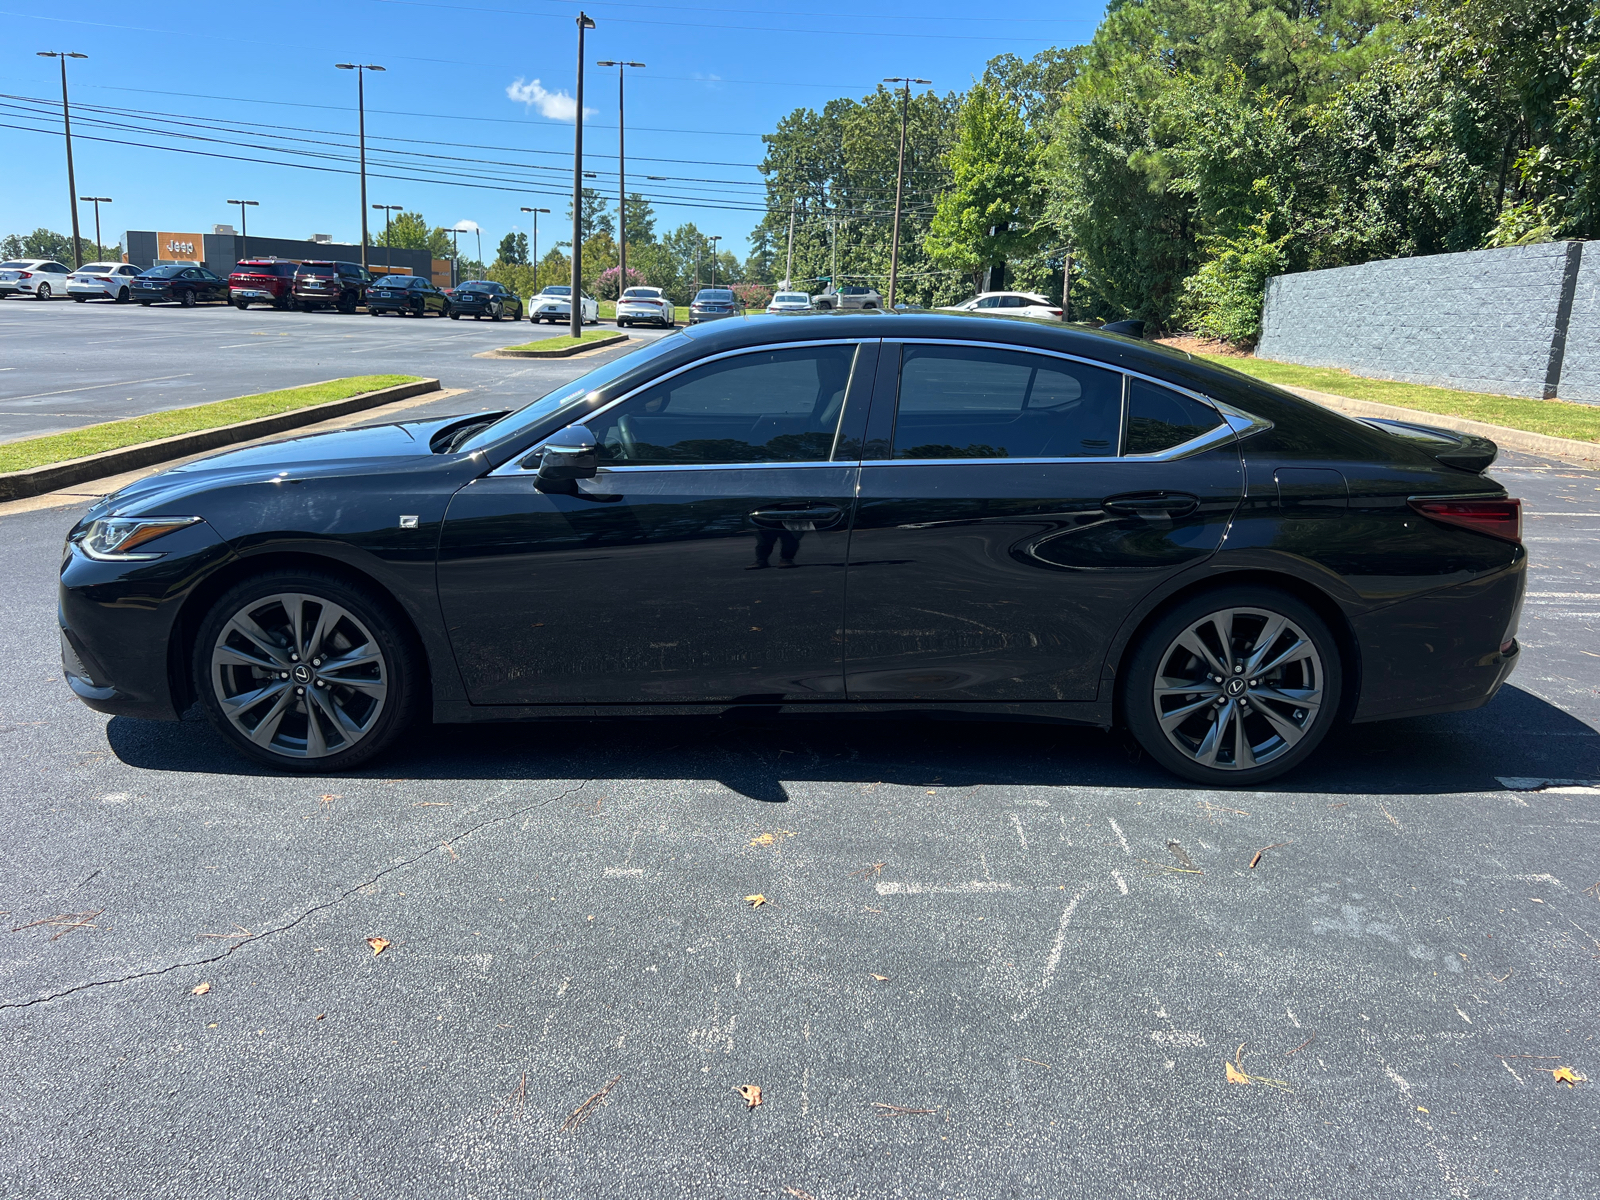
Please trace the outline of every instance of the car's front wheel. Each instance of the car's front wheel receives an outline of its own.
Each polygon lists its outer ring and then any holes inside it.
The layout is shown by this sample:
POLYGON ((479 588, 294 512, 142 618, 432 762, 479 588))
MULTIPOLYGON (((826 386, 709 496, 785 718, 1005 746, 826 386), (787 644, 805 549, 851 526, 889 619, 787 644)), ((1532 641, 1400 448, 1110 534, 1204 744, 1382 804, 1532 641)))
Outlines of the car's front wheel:
POLYGON ((1235 587, 1204 593, 1183 602, 1154 623, 1135 647, 1122 686, 1121 701, 1125 723, 1146 752, 1174 773, 1213 786, 1249 786, 1288 772, 1309 757, 1327 734, 1339 711, 1342 677, 1339 649, 1326 623, 1308 604, 1285 592, 1269 588, 1235 587))
POLYGON ((325 772, 348 769, 383 752, 403 734, 415 715, 422 676, 419 657, 390 606, 376 595, 336 577, 313 572, 268 572, 234 586, 216 601, 200 627, 193 663, 196 691, 213 725, 230 744, 250 758, 287 770, 325 772))
POLYGON ((180 296, 180 303, 182 307, 187 308, 195 307, 197 303, 197 295, 195 291, 191 289, 187 289, 182 292, 180 296))

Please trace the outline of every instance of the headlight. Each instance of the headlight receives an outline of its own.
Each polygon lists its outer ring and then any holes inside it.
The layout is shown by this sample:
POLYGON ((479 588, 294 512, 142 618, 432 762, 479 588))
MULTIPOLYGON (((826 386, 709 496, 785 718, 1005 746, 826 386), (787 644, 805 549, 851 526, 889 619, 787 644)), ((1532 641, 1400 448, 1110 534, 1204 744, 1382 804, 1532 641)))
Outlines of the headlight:
POLYGON ((102 561, 137 561, 158 559, 164 553, 160 551, 133 552, 135 548, 167 534, 200 522, 200 517, 146 517, 142 518, 103 518, 92 521, 84 530, 79 545, 90 558, 102 561))

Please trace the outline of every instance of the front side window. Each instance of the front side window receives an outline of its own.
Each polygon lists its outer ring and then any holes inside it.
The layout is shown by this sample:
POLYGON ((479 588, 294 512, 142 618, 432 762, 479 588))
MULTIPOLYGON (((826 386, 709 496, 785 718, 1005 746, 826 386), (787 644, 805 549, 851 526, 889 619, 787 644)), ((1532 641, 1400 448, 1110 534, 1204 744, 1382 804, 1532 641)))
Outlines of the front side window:
POLYGON ((1194 439, 1222 424, 1222 416, 1209 405, 1170 389, 1137 379, 1131 379, 1129 395, 1129 420, 1125 453, 1131 455, 1158 453, 1194 439))
POLYGON ((977 299, 975 307, 979 309, 989 309, 998 308, 1000 305, 1001 298, 997 296, 988 296, 977 299))
POLYGON ((856 353, 854 343, 758 351, 706 364, 656 384, 587 422, 599 446, 599 461, 605 465, 692 465, 826 461, 830 458, 856 353))
POLYGON ((1038 354, 970 346, 908 345, 904 350, 893 449, 895 459, 942 459, 1067 458, 1116 456, 1121 425, 1121 375, 1113 371, 1038 354))

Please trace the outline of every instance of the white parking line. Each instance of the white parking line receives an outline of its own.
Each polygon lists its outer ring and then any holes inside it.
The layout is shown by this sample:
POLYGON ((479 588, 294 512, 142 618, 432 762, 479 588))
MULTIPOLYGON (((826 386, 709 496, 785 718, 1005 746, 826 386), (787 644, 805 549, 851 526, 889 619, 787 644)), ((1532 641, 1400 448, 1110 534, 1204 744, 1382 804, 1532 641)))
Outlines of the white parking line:
POLYGON ((877 894, 882 896, 896 895, 943 894, 949 893, 962 894, 999 892, 1013 890, 1013 884, 988 881, 981 881, 952 885, 927 885, 888 881, 876 883, 877 894))
POLYGON ((17 396, 8 396, 0 397, 0 402, 6 402, 74 393, 90 390, 96 390, 112 387, 132 386, 137 384, 183 378, 193 376, 193 372, 138 380, 114 382, 55 391, 17 396))

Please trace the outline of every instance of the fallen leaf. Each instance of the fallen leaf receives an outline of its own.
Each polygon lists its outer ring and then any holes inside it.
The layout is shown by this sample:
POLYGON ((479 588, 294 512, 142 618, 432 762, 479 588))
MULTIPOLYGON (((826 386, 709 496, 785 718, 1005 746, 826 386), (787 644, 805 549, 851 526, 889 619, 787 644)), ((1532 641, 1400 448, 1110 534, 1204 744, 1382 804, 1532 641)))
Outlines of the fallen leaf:
POLYGON ((202 982, 191 989, 192 995, 204 995, 210 992, 212 986, 210 982, 202 982))
POLYGON ((388 939, 381 937, 370 937, 365 939, 368 945, 372 947, 374 956, 381 954, 391 943, 388 939))
POLYGON ((326 1015, 325 1013, 320 1013, 315 1015, 314 1020, 319 1021, 324 1020, 326 1015))
POLYGON ((752 1109, 759 1106, 763 1103, 762 1090, 758 1085, 740 1085, 737 1090, 746 1103, 748 1108, 752 1109))
POLYGON ((1571 1087, 1577 1082, 1582 1081, 1583 1077, 1576 1075, 1570 1067, 1561 1067, 1550 1070, 1554 1081, 1567 1083, 1571 1087))
POLYGON ((751 904, 752 908, 757 908, 769 902, 763 894, 755 894, 744 897, 745 901, 751 904))
POLYGON ((888 981, 890 977, 876 973, 872 973, 873 978, 878 981, 888 981))
POLYGON ((771 833, 766 833, 750 840, 749 845, 759 847, 769 847, 775 844, 775 836, 771 833))
POLYGON ((1416 1111, 1426 1114, 1430 1112, 1428 1109, 1422 1106, 1416 1106, 1416 1111))
POLYGON ((1228 1083, 1248 1085, 1252 1082, 1250 1077, 1236 1068, 1232 1062, 1225 1061, 1226 1077, 1228 1083))

